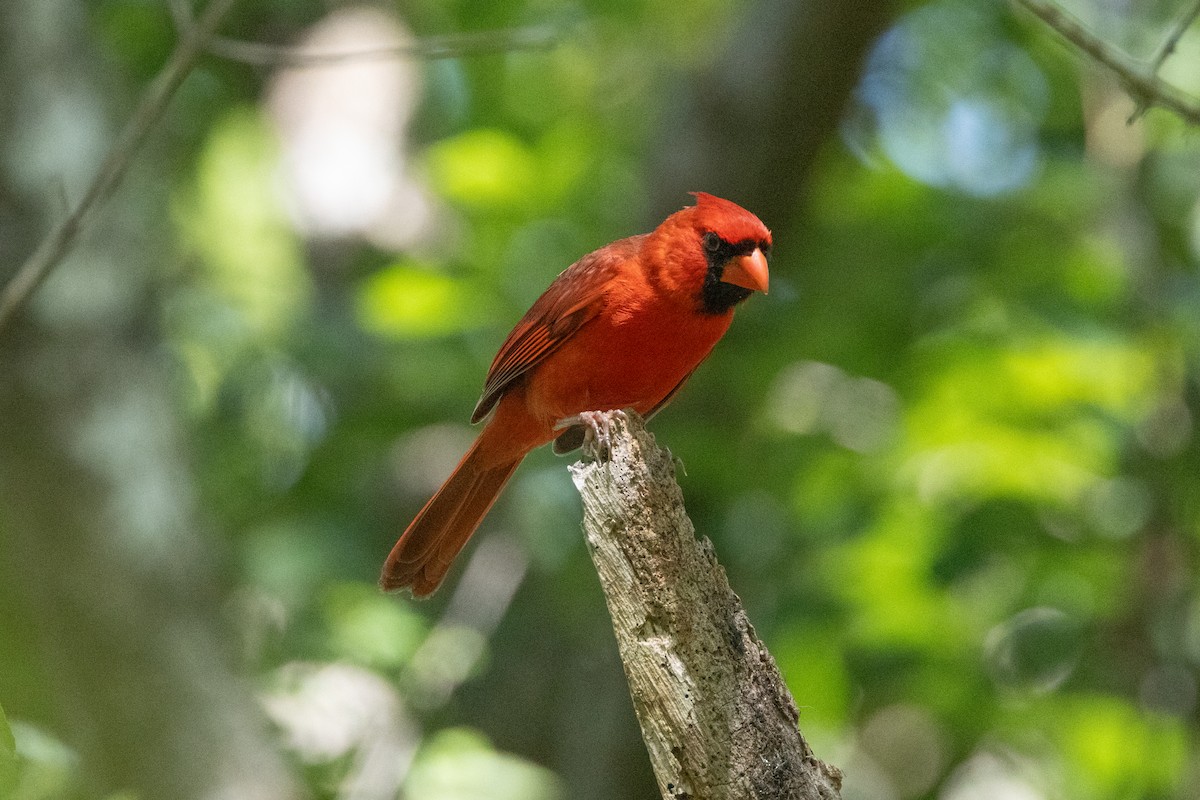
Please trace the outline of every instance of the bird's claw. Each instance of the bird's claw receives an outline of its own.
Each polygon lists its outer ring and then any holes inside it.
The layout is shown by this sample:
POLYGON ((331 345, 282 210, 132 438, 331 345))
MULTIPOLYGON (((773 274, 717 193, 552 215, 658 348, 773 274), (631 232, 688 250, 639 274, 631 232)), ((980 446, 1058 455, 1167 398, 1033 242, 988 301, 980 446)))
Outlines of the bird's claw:
POLYGON ((578 415, 585 426, 584 450, 594 453, 596 460, 603 462, 609 461, 611 454, 611 424, 609 416, 602 412, 588 411, 578 415))
POLYGON ((616 415, 625 416, 621 409, 607 412, 597 411, 585 411, 556 423, 555 429, 563 429, 577 425, 583 427, 584 431, 583 451, 591 455, 598 461, 604 462, 610 459, 612 451, 612 430, 611 417, 616 415))

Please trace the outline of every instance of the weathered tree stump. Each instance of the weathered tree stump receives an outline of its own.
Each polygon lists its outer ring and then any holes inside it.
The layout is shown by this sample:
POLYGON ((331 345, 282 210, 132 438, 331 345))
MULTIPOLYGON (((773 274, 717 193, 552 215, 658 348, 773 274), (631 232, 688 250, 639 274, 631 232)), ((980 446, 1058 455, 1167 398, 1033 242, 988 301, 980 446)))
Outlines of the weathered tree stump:
POLYGON ((583 500, 585 534, 606 598, 635 709, 663 798, 670 800, 810 800, 840 798, 841 772, 815 757, 798 728, 798 711, 773 659, 753 629, 707 538, 698 539, 685 510, 671 454, 659 446, 633 413, 608 412, 611 427, 608 459, 579 462, 570 468, 583 500))

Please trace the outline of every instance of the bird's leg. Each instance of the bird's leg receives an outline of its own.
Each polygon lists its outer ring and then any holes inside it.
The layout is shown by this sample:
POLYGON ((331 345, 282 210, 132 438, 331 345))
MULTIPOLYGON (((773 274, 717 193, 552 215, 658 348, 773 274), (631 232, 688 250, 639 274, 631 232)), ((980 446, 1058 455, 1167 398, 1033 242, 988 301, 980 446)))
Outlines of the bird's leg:
POLYGON ((562 419, 555 426, 555 430, 561 430, 577 426, 582 427, 584 432, 582 447, 585 453, 591 453, 597 461, 607 461, 611 454, 611 425, 610 414, 618 414, 624 416, 624 412, 618 409, 609 412, 593 411, 588 411, 562 419))

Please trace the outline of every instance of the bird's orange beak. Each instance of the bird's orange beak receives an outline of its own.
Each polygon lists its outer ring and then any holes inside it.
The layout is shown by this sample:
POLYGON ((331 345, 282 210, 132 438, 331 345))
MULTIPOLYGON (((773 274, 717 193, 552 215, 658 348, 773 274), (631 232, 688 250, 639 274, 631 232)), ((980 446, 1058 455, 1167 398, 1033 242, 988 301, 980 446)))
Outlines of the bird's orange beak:
POLYGON ((738 256, 731 259, 722 272, 721 281, 755 291, 768 292, 769 277, 767 260, 761 249, 757 248, 748 255, 738 256))

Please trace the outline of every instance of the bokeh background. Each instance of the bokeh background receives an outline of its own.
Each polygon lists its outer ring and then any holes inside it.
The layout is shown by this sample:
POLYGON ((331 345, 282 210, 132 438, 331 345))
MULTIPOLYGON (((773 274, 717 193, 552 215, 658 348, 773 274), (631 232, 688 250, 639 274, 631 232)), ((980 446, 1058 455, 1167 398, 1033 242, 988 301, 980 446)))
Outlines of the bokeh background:
MULTIPOLYGON (((1119 84, 1014 6, 989 0, 859 3, 777 0, 397 0, 372 4, 239 0, 221 32, 239 40, 345 53, 476 31, 500 47, 446 58, 370 58, 306 67, 242 63, 245 47, 202 59, 137 157, 127 181, 17 321, 0 332, 0 706, 0 796, 7 798, 323 798, 439 800, 603 800, 656 796, 563 460, 541 452, 528 459, 441 592, 426 603, 378 593, 374 582, 390 544, 472 439, 467 421, 491 357, 508 329, 560 269, 611 239, 647 230, 702 189, 743 203, 773 228, 772 292, 743 306, 729 335, 653 428, 681 461, 684 495, 802 706, 801 727, 820 756, 846 770, 846 799, 1200 798, 1197 679, 1200 668, 1200 273, 1200 132, 1160 109, 1142 116, 1119 84)), ((178 37, 171 6, 152 0, 13 0, 0 5, 0 273, 6 280, 80 192, 178 37)), ((1191 0, 1075 1, 1067 8, 1114 47, 1149 60, 1191 0)), ((1189 31, 1160 74, 1183 90, 1200 94, 1200 31, 1189 31)))

